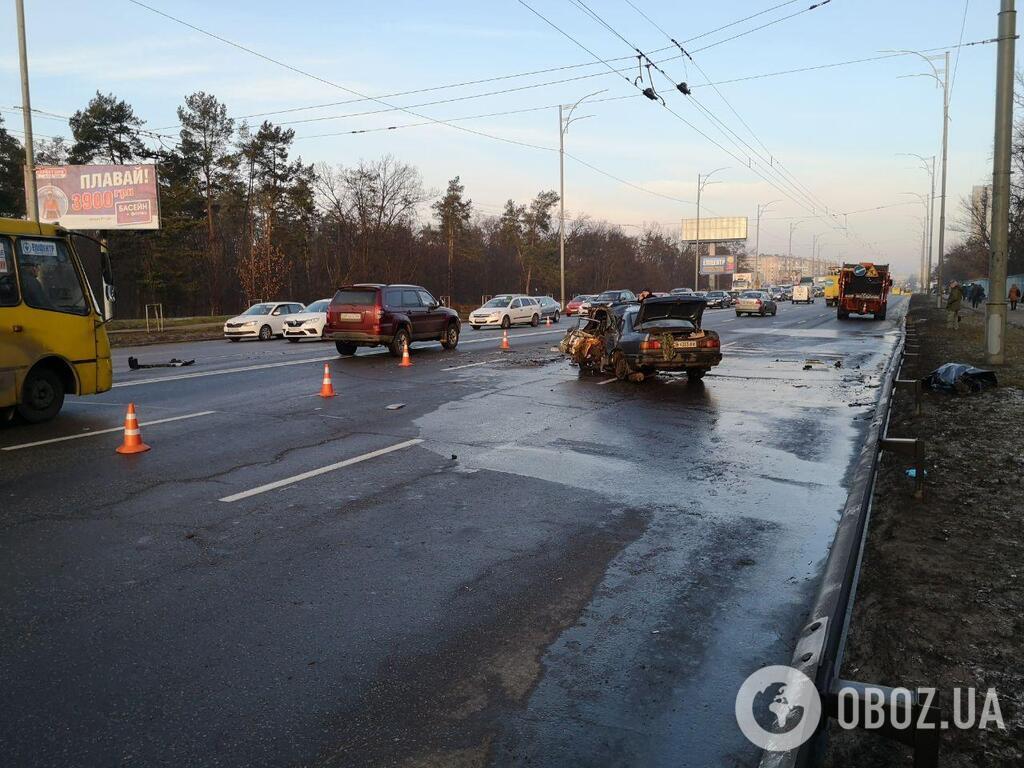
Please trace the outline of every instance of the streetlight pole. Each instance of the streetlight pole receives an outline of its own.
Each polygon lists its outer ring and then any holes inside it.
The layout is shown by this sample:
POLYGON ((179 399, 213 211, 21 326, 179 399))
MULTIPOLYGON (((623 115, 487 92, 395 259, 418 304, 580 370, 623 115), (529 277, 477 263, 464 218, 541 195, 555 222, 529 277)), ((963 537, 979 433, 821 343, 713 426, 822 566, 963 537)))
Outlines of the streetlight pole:
POLYGON ((793 233, 796 227, 799 225, 800 221, 790 222, 789 243, 786 264, 786 275, 787 281, 790 279, 792 267, 792 245, 793 233))
POLYGON ((925 172, 929 174, 930 182, 930 190, 928 200, 926 256, 923 261, 921 271, 921 289, 927 295, 930 285, 930 279, 932 266, 935 196, 935 171, 936 155, 927 158, 915 153, 898 153, 904 156, 915 157, 920 161, 925 172))
POLYGON ((700 202, 703 189, 708 183, 708 181, 713 174, 727 168, 718 168, 705 175, 698 173, 697 194, 696 206, 697 212, 695 246, 695 272, 694 291, 699 290, 699 267, 700 245, 700 202))
POLYGON ((38 221, 38 203, 34 162, 34 152, 32 122, 27 57, 27 51, 24 10, 24 0, 16 0, 16 17, 19 51, 19 57, 22 99, 22 106, 25 140, 25 174, 27 215, 30 220, 38 221))
POLYGON ((986 306, 985 341, 986 359, 991 364, 1003 364, 1007 315, 1006 299, 1007 295, 1006 283, 1008 260, 1009 211, 1011 169, 1011 143, 1013 128, 1014 65, 1016 16, 1014 0, 1002 0, 998 26, 997 81, 994 145, 992 209, 992 231, 989 275, 990 285, 989 296, 986 306))
POLYGON ((755 243, 754 266, 754 288, 760 288, 759 265, 759 234, 761 215, 767 211, 770 206, 781 201, 777 200, 773 200, 765 204, 758 204, 756 210, 756 228, 755 243))
MULTIPOLYGON (((560 195, 559 234, 560 284, 560 299, 563 313, 566 305, 565 282, 564 226, 565 222, 564 159, 564 136, 568 129, 569 125, 573 121, 572 113, 584 100, 598 94, 602 93, 607 89, 603 89, 584 96, 568 108, 568 113, 563 116, 563 105, 559 105, 558 109, 559 125, 559 161, 560 195)), ((575 119, 584 119, 589 116, 583 116, 575 119)))

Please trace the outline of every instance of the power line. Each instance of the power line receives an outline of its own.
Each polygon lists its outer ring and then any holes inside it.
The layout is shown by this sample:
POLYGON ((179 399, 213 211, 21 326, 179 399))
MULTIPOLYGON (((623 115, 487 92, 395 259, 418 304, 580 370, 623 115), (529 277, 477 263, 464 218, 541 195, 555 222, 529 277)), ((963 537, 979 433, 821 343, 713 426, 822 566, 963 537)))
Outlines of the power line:
MULTIPOLYGON (((961 49, 958 43, 956 58, 954 64, 952 76, 949 91, 949 97, 951 100, 954 84, 955 86, 956 75, 959 64, 961 49)), ((965 0, 960 33, 959 43, 962 43, 964 35, 969 7, 970 0, 965 0)))

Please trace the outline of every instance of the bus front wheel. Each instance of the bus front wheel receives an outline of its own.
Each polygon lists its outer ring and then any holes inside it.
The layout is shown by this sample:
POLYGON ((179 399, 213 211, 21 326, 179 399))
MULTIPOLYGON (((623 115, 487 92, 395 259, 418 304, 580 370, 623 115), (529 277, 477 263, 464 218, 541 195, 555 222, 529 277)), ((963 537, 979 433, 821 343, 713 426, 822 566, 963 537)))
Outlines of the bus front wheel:
POLYGON ((25 421, 31 423, 40 423, 54 418, 60 411, 64 401, 65 391, 63 383, 57 373, 51 369, 46 367, 33 370, 27 376, 22 389, 22 400, 17 407, 17 414, 25 421))

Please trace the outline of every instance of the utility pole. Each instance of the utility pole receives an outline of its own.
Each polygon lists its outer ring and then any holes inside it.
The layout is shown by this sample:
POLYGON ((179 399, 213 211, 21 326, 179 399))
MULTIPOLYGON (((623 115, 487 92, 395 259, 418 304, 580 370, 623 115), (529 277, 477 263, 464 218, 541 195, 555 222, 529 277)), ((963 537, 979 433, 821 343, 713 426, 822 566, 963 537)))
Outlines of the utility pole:
POLYGON ((794 222, 790 222, 789 243, 785 274, 786 282, 789 282, 792 268, 791 264, 793 256, 792 253, 792 246, 793 232, 800 222, 795 220, 794 222))
POLYGON ((695 277, 694 286, 694 291, 699 290, 699 266, 700 244, 700 203, 703 188, 708 184, 708 181, 713 174, 727 168, 718 168, 705 175, 698 173, 697 194, 697 199, 696 203, 697 211, 695 253, 695 266, 694 273, 695 277))
POLYGON ((756 228, 755 243, 754 266, 754 288, 760 288, 759 265, 759 232, 761 215, 768 210, 769 207, 779 201, 775 200, 762 205, 758 204, 756 210, 756 228))
POLYGON ((937 307, 942 308, 943 262, 944 254, 946 203, 947 171, 948 137, 949 77, 949 51, 945 51, 945 69, 942 80, 943 86, 943 113, 941 191, 938 252, 937 257, 937 307))
MULTIPOLYGON (((563 105, 559 105, 558 109, 559 129, 559 165, 560 187, 559 241, 560 277, 560 299, 563 313, 566 305, 565 278, 564 231, 565 219, 564 158, 564 136, 574 118, 572 116, 573 111, 586 99, 604 92, 606 88, 583 96, 568 108, 568 113, 563 116, 563 105)), ((590 115, 586 115, 574 119, 586 119, 590 115)))
POLYGON ((1011 169, 1011 143, 1013 128, 1014 66, 1016 25, 1014 0, 1002 0, 998 20, 997 82, 994 141, 992 210, 992 230, 989 275, 990 287, 986 308, 985 341, 986 358, 989 364, 1004 364, 1005 332, 1007 319, 1006 286, 1008 259, 1009 204, 1011 169))
POLYGON ((566 306, 565 283, 564 227, 565 221, 564 168, 564 139, 565 127, 563 119, 563 107, 560 103, 558 107, 559 131, 559 160, 560 194, 559 239, 560 281, 560 301, 563 313, 566 306))
POLYGON ((22 105, 25 141, 25 174, 27 214, 29 220, 38 221, 38 207, 37 188, 34 163, 34 151, 32 125, 32 115, 29 85, 24 8, 24 0, 16 0, 16 17, 19 51, 20 72, 22 96, 22 105))

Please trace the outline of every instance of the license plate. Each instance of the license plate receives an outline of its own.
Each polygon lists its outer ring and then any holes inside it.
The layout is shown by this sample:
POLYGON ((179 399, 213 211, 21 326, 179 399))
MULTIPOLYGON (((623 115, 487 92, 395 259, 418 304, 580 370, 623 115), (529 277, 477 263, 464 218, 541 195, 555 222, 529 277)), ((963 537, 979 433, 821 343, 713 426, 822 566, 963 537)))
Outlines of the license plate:
POLYGON ((686 340, 682 341, 674 341, 673 348, 678 349, 686 349, 697 348, 697 342, 690 340, 686 340))
POLYGON ((344 322, 356 322, 361 321, 362 317, 361 313, 345 312, 339 313, 339 319, 344 322))

